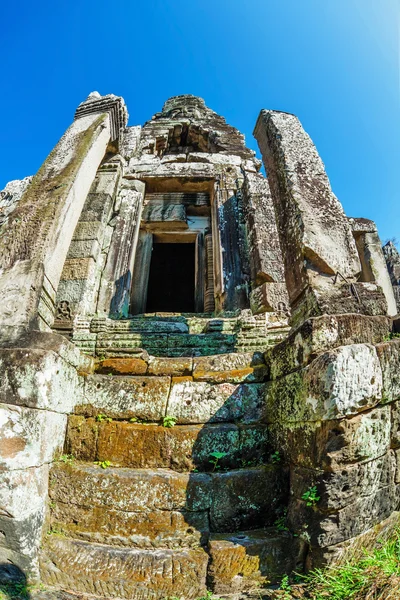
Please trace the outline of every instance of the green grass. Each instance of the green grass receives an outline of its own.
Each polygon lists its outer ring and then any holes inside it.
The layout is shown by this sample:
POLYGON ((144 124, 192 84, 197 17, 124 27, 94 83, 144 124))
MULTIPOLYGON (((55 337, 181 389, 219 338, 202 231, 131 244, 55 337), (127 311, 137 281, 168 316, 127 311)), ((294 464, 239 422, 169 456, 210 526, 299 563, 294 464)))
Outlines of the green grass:
POLYGON ((281 591, 276 593, 276 598, 286 598, 290 589, 294 595, 290 594, 290 598, 308 598, 312 600, 364 600, 400 600, 400 529, 398 529, 389 541, 381 542, 375 550, 367 552, 358 560, 350 561, 340 566, 317 569, 302 578, 303 586, 287 586, 287 579, 281 591), (303 595, 297 595, 302 590, 303 595))

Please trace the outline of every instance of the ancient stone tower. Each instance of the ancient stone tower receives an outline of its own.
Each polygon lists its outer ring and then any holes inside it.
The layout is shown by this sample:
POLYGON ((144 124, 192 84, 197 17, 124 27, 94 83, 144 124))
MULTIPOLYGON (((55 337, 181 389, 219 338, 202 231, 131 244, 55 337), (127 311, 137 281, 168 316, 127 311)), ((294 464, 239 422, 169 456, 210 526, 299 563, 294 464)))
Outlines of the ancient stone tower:
POLYGON ((127 127, 127 111, 122 98, 94 93, 78 107, 72 124, 34 177, 9 183, 1 194, 0 213, 0 574, 15 578, 20 572, 52 589, 105 598, 161 600, 173 597, 194 600, 210 590, 221 597, 244 598, 291 573, 348 557, 397 526, 400 495, 400 343, 395 337, 397 308, 393 290, 400 282, 400 266, 394 245, 384 249, 390 265, 390 276, 374 223, 365 219, 348 219, 332 191, 320 157, 295 115, 262 110, 255 129, 268 177, 259 173, 260 163, 245 145, 243 136, 193 95, 173 97, 143 126, 127 127))

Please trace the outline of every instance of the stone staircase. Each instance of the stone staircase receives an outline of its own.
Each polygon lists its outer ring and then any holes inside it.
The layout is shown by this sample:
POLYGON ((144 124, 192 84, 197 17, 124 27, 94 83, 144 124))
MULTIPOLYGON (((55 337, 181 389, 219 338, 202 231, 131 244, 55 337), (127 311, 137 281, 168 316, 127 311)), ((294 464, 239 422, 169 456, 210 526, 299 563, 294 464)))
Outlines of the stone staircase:
POLYGON ((85 376, 84 401, 69 418, 64 455, 54 465, 50 474, 48 526, 41 557, 42 578, 46 585, 75 593, 111 598, 131 598, 137 600, 179 598, 190 600, 202 597, 210 590, 221 597, 238 597, 279 581, 284 574, 301 567, 303 550, 299 539, 273 525, 283 515, 288 499, 288 473, 269 444, 264 405, 266 367, 260 353, 235 353, 206 356, 150 356, 135 350, 131 353, 110 350, 98 360, 95 373, 85 376))

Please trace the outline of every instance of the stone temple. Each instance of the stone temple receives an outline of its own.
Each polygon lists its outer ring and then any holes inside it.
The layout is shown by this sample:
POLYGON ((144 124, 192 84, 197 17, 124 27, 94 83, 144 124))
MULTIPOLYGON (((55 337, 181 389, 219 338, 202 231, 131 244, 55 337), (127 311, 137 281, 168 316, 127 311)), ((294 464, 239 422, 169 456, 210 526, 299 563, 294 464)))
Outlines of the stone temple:
POLYGON ((382 248, 374 222, 361 218, 348 218, 333 193, 321 159, 298 119, 290 114, 262 109, 254 130, 263 157, 267 179, 241 134, 195 95, 174 96, 143 126, 127 126, 127 110, 122 97, 92 93, 76 110, 74 120, 35 176, 8 183, 0 198, 0 579, 23 576, 56 592, 54 597, 95 597, 143 600, 196 599, 210 591, 220 598, 254 598, 288 574, 346 560, 390 533, 400 522, 400 340, 396 338, 400 300, 400 258, 392 242, 382 248))

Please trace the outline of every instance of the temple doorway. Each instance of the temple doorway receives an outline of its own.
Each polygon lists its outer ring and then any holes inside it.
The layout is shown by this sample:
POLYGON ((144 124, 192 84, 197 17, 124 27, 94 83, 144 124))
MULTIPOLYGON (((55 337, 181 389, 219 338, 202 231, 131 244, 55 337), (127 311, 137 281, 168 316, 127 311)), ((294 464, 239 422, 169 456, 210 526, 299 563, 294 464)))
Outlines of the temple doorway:
POLYGON ((154 243, 151 256, 147 296, 146 313, 161 312, 195 312, 195 262, 196 258, 195 243, 154 243))

